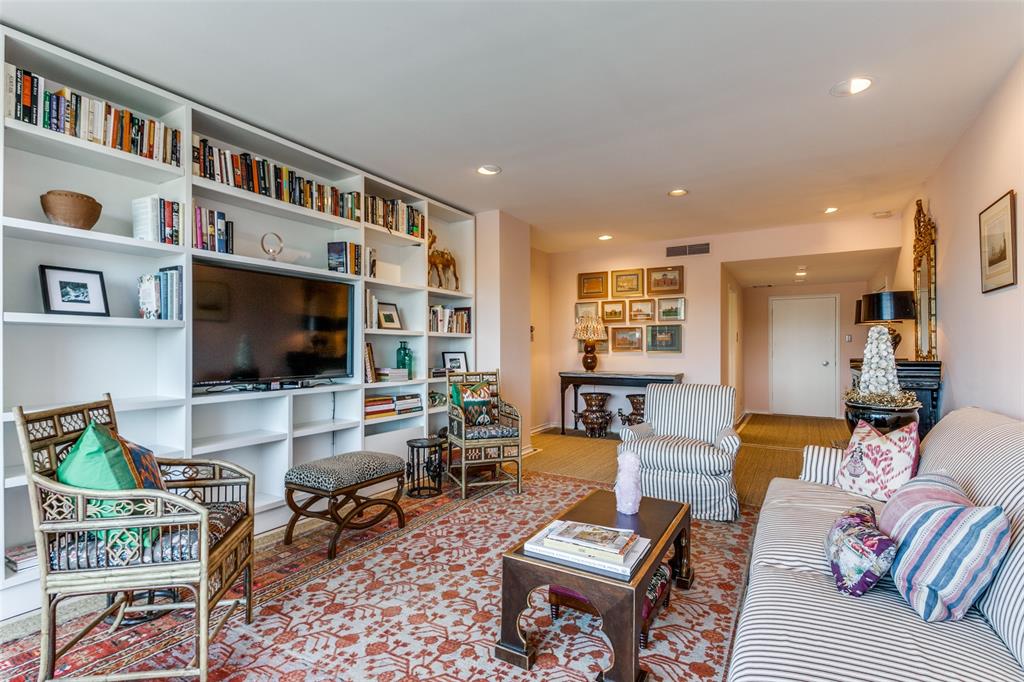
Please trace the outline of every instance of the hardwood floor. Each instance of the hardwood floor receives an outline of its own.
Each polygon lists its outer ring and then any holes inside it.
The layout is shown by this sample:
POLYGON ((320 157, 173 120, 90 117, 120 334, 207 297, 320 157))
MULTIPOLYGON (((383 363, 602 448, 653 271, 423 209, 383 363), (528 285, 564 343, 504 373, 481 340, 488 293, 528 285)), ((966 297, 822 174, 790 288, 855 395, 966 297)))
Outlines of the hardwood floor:
MULTIPOLYGON (((777 415, 750 415, 739 428, 743 444, 738 454, 734 472, 734 479, 741 504, 761 506, 770 480, 776 477, 797 478, 801 469, 803 445, 811 444, 831 446, 835 442, 849 440, 849 432, 844 421, 835 419, 777 415)), ((581 435, 559 435, 555 430, 532 435, 532 444, 540 450, 524 459, 524 470, 551 473, 604 482, 613 482, 616 474, 616 449, 618 439, 591 439, 581 435)))

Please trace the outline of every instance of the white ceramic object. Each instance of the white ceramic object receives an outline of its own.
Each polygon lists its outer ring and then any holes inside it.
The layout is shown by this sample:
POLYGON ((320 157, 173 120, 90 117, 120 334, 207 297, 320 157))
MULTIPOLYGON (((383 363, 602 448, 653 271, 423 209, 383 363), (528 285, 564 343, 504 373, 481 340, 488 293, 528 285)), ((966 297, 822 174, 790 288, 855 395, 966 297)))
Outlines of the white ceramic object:
POLYGON ((636 454, 625 448, 617 458, 618 467, 615 488, 617 512, 624 514, 631 515, 638 513, 641 497, 640 468, 639 459, 636 454))

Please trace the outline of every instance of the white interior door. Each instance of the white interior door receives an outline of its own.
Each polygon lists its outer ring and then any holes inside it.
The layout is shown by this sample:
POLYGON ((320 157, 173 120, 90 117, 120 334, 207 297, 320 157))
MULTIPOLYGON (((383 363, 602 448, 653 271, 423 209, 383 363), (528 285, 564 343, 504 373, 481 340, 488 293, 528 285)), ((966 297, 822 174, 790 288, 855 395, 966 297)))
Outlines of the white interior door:
POLYGON ((838 402, 837 349, 837 314, 838 302, 835 296, 770 299, 770 366, 771 408, 773 413, 825 417, 837 417, 838 402))

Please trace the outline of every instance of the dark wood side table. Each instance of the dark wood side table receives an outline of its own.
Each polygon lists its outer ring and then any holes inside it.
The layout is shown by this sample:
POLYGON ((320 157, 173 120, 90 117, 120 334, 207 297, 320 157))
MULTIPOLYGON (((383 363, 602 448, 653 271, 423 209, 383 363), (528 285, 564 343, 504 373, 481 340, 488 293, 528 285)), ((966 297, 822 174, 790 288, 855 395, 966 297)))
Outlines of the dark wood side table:
MULTIPOLYGON (((580 371, 559 371, 560 381, 561 435, 565 435, 565 395, 567 387, 572 386, 574 394, 573 401, 573 411, 579 411, 579 388, 584 385, 607 386, 624 386, 645 387, 649 384, 656 383, 681 383, 684 375, 680 373, 672 373, 650 372, 642 373, 620 372, 580 371)), ((573 430, 577 428, 579 418, 574 415, 573 430)))
MULTIPOLYGON (((919 437, 923 439, 938 420, 941 401, 941 361, 896 359, 897 379, 903 389, 914 391, 923 407, 919 411, 919 437)), ((850 360, 851 373, 854 387, 858 383, 861 375, 862 359, 854 358, 850 360)))
POLYGON ((519 619, 533 590, 544 585, 557 584, 584 595, 602 615, 603 629, 612 647, 613 659, 612 667, 600 673, 597 679, 609 682, 643 682, 648 674, 639 664, 639 637, 642 625, 641 608, 648 584, 670 549, 675 550, 669 564, 678 587, 688 589, 694 580, 690 560, 690 509, 688 504, 644 497, 637 515, 621 515, 616 512, 614 492, 596 490, 556 518, 613 527, 632 528, 641 536, 651 539, 651 546, 629 580, 607 577, 581 569, 526 555, 523 542, 504 554, 502 563, 501 634, 494 651, 496 658, 527 670, 531 668, 536 658, 536 651, 526 646, 526 639, 519 626, 519 619))

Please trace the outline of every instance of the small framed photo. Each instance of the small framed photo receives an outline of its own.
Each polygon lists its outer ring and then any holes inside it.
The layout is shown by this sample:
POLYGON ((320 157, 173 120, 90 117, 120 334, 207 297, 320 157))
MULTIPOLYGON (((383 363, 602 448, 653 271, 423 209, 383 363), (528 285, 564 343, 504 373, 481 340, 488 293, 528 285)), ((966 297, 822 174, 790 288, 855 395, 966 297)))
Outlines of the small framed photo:
POLYGON ((621 300, 611 300, 601 302, 601 318, 606 324, 626 321, 625 301, 621 300))
POLYGON ((648 353, 678 353, 682 352, 682 325, 676 324, 669 324, 665 325, 647 325, 647 334, 646 345, 648 353))
POLYGON ((109 312, 103 272, 46 265, 39 265, 39 270, 42 288, 44 309, 46 313, 100 316, 109 316, 109 312))
POLYGON ((631 327, 610 328, 611 350, 614 352, 638 352, 643 351, 643 328, 638 326, 631 327))
MULTIPOLYGON (((594 341, 595 349, 595 353, 600 354, 607 354, 609 351, 609 342, 607 338, 603 340, 598 340, 594 341)), ((584 341, 578 339, 577 344, 577 352, 580 354, 584 353, 584 341)), ((605 327, 605 332, 606 336, 609 336, 609 331, 608 327, 605 327)))
POLYGON ((590 317, 599 318, 599 304, 596 300, 592 302, 577 302, 575 305, 575 319, 586 317, 590 317))
POLYGON ((644 271, 641 267, 636 269, 620 270, 611 271, 612 283, 612 291, 611 295, 616 298, 625 298, 642 297, 644 294, 644 271))
POLYGON ((608 297, 608 271, 602 272, 590 272, 578 274, 578 299, 602 299, 608 297))
POLYGON ((396 304, 380 302, 378 305, 378 327, 381 329, 402 329, 400 315, 396 304))
POLYGON ((657 300, 657 318, 659 322, 672 321, 685 321, 685 298, 681 297, 675 297, 673 298, 661 298, 657 300))
POLYGON ((629 301, 629 320, 631 323, 640 322, 650 322, 655 321, 655 301, 652 299, 637 299, 629 301))
POLYGON ((467 355, 465 351, 453 351, 455 352, 442 351, 442 363, 444 368, 449 371, 464 372, 469 371, 467 355))
POLYGON ((1017 284, 1016 244, 1016 194, 1014 190, 1010 190, 979 214, 982 294, 1017 284))
POLYGON ((654 268, 647 268, 647 295, 652 296, 661 296, 684 293, 683 265, 654 268))

